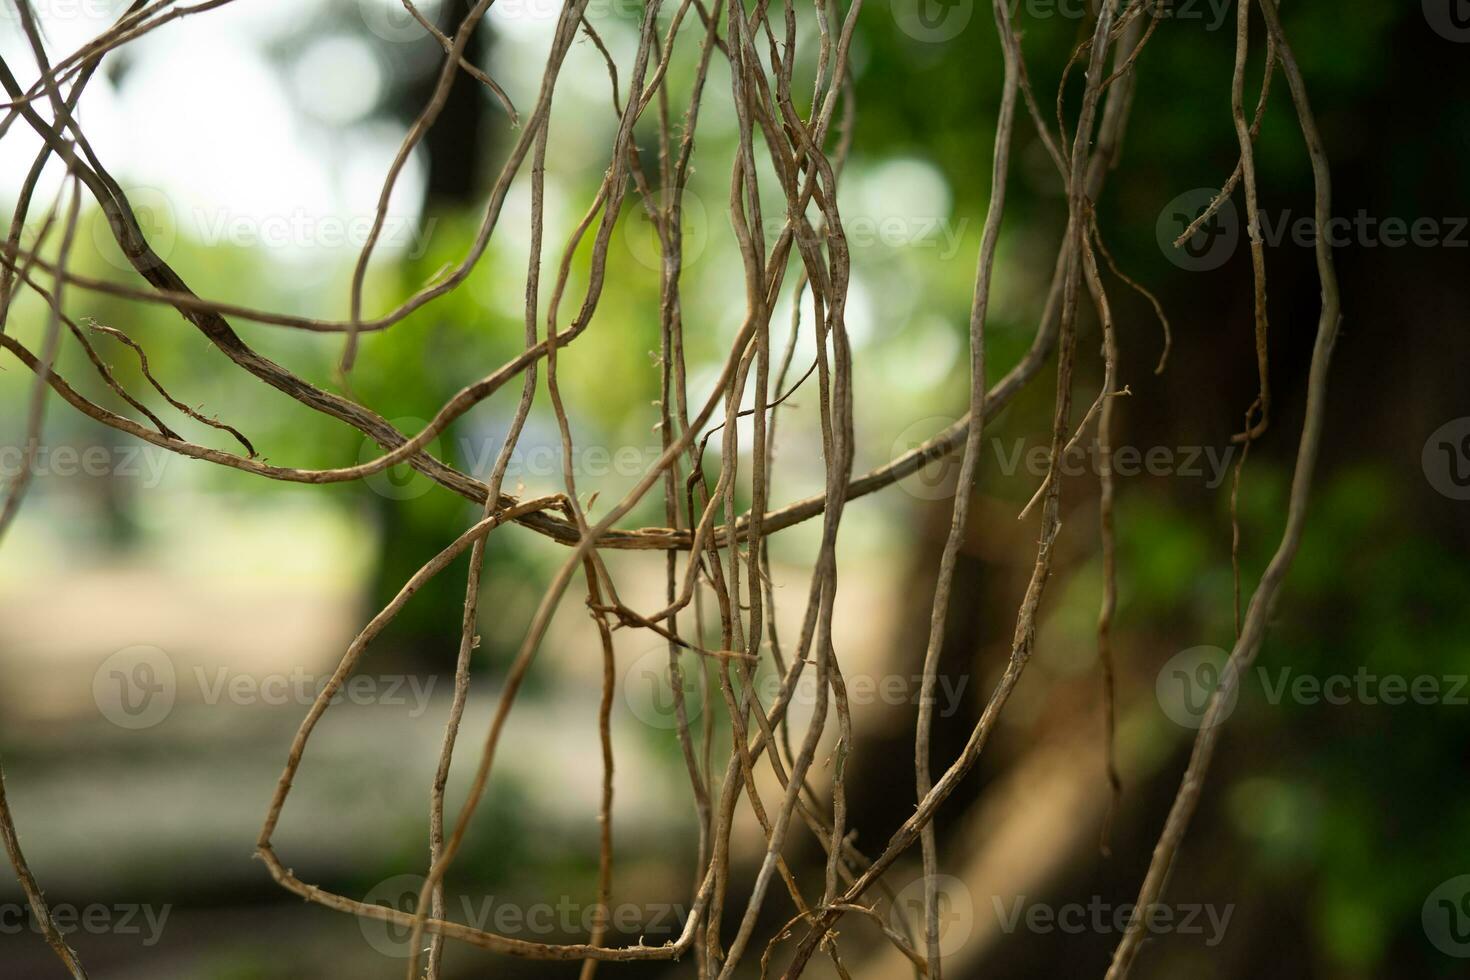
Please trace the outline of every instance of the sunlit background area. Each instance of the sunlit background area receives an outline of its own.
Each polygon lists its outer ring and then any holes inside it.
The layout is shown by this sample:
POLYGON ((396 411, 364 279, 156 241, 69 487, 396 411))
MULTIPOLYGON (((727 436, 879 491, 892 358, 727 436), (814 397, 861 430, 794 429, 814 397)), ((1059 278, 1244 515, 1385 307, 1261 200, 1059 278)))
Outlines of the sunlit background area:
MULTIPOLYGON (((1470 942, 1470 440, 1470 336, 1470 101, 1464 98, 1470 42, 1433 3, 1291 1, 1283 10, 1333 164, 1335 213, 1354 221, 1336 251, 1345 311, 1310 522, 1256 667, 1244 682, 1167 892, 1175 923, 1148 938, 1134 977, 1409 978, 1465 976, 1470 942)), ((400 976, 408 935, 308 903, 279 888, 252 852, 297 727, 356 635, 414 572, 483 515, 404 465, 349 484, 286 484, 175 455, 92 421, 52 397, 26 503, 0 546, 0 756, 24 852, 92 976, 112 980, 261 980, 400 976)), ((1279 74, 1256 149, 1269 261, 1274 420, 1242 466, 1236 434, 1256 393, 1250 255, 1239 213, 1221 247, 1185 252, 1170 243, 1233 169, 1234 5, 1179 0, 1145 48, 1121 161, 1097 206, 1120 349, 1117 443, 1136 455, 1118 479, 1117 757, 1124 790, 1111 807, 1096 630, 1102 590, 1096 456, 1082 450, 1062 483, 1062 530, 1032 662, 980 762, 938 817, 949 977, 1102 977, 1186 764, 1207 677, 1236 635, 1231 505, 1238 478, 1239 574, 1247 598, 1281 536, 1320 296, 1312 249, 1291 231, 1312 209, 1312 172, 1279 74)), ((241 0, 179 19, 108 55, 78 103, 79 117, 158 253, 207 299, 318 319, 348 319, 353 275, 396 152, 433 90, 445 50, 396 0, 241 0)), ((1002 62, 987 4, 922 0, 947 27, 914 31, 913 0, 872 0, 859 15, 851 53, 855 110, 839 199, 854 261, 848 299, 859 475, 924 442, 967 411, 969 307, 989 187, 1002 62)), ((400 909, 428 868, 429 795, 453 690, 465 589, 464 557, 412 597, 323 718, 274 841, 303 881, 400 909)), ((449 880, 449 918, 540 942, 585 942, 598 871, 600 644, 584 598, 570 593, 557 612, 505 734, 492 782, 449 880)), ((848 825, 872 852, 914 811, 914 719, 935 575, 953 504, 957 455, 845 508, 833 642, 853 696, 848 825)), ((461 74, 439 121, 402 167, 367 271, 363 313, 379 316, 463 260, 539 86, 560 7, 552 0, 495 0, 466 54, 504 93, 461 74)), ((560 491, 568 467, 594 519, 631 489, 659 456, 659 246, 654 228, 631 192, 617 221, 596 321, 557 362, 577 452, 567 461, 543 381, 504 489, 521 497, 560 491)), ((509 185, 497 230, 465 284, 363 342, 349 381, 338 374, 342 337, 231 319, 252 346, 321 387, 347 394, 415 434, 451 396, 522 351, 532 193, 528 166, 509 185)), ((937 770, 960 752, 1004 667, 1039 533, 1025 507, 1045 478, 1054 390, 1052 365, 987 426, 941 654, 934 746, 937 770)), ((697 819, 672 715, 666 644, 649 631, 615 630, 614 917, 610 943, 677 939, 695 888, 697 819)), ((191 441, 238 452, 231 433, 173 412, 115 327, 148 351, 147 372, 202 417, 232 424, 269 464, 346 468, 381 454, 376 444, 240 372, 169 306, 73 283, 63 300, 121 382, 191 441)), ((692 394, 707 398, 745 312, 745 280, 729 214, 731 160, 739 137, 727 62, 712 60, 684 207, 683 317, 692 394)), ((635 0, 590 0, 586 14, 621 74, 586 35, 571 46, 553 105, 546 158, 542 330, 555 266, 605 174, 643 9, 635 0)), ((1032 344, 1068 214, 1052 160, 1022 113, 987 325, 987 375, 999 380, 1032 344)), ((463 803, 506 671, 566 547, 514 525, 489 536, 462 746, 447 780, 450 815, 463 803)), ((1079 2, 1020 0, 1015 13, 1043 118, 1087 22, 1079 2)), ((808 383, 781 406, 773 507, 824 491, 817 389, 808 383)), ((428 448, 437 457, 486 480, 510 428, 516 393, 503 390, 454 423, 428 448)), ((770 538, 777 632, 799 635, 820 523, 808 520, 770 538)), ((63 976, 10 876, 0 879, 0 979, 63 976)), ((128 5, 116 0, 32 0, 54 61, 106 30, 128 5)), ((84 205, 70 264, 80 277, 145 289, 97 209, 84 205)), ((0 487, 17 476, 34 374, 0 353, 0 487)), ((871 921, 843 923, 847 969, 860 980, 913 975, 871 921)), ((570 976, 580 965, 538 963, 449 944, 446 978, 570 976)), ((607 552, 623 601, 638 609, 665 603, 662 552, 607 552)), ((0 141, 0 207, 10 214, 42 143, 19 119, 0 141)), ((781 343, 799 322, 786 392, 815 361, 810 292, 795 311, 787 289, 770 322, 781 343)), ((1088 310, 1079 321, 1076 415, 1103 385, 1100 326, 1088 310)), ((688 653, 689 710, 729 746, 719 686, 688 653)), ((10 0, 0 0, 0 56, 27 88, 38 71, 10 0)), ((5 330, 37 351, 50 319, 45 298, 19 289, 5 330)), ((67 339, 57 369, 96 402, 134 416, 67 339)), ((884 921, 910 921, 917 848, 874 899, 884 921)), ((761 827, 744 811, 734 824, 731 867, 748 882, 765 852, 761 827)), ((66 182, 55 159, 37 182, 28 245, 66 182)), ((466 0, 423 0, 421 14, 449 34, 469 10, 466 0)), ((694 976, 688 962, 601 965, 607 975, 694 976)), ((588 284, 586 243, 573 250, 561 325, 588 284)), ((822 848, 794 829, 786 857, 821 878, 822 848)), ((671 91, 686 97, 699 51, 692 43, 670 60, 671 91)), ((835 729, 819 746, 813 785, 829 792, 835 729)), ((656 495, 618 526, 665 525, 656 495)), ((793 701, 791 731, 803 730, 817 698, 807 689, 793 701)), ((771 935, 793 914, 780 894, 761 921, 771 935)), ((781 230, 785 200, 764 203, 768 240, 781 230)), ((657 128, 638 127, 639 157, 658 158, 657 128)))

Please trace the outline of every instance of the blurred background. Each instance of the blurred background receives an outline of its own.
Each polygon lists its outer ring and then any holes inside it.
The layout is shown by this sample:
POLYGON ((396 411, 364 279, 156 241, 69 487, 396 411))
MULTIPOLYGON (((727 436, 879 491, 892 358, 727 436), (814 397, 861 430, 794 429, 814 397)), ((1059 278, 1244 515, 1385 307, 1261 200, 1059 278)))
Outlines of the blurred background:
MULTIPOLYGON (((1344 322, 1332 373, 1328 422, 1307 533, 1258 660, 1234 708, 1166 897, 1173 918, 1150 933, 1135 977, 1463 977, 1470 945, 1470 391, 1469 24, 1456 0, 1291 1, 1282 10, 1332 161, 1344 322)), ((0 560, 0 739, 10 800, 29 861, 93 977, 208 980, 399 976, 408 937, 296 899, 275 886, 251 851, 297 724, 354 635, 412 573, 474 520, 478 509, 401 467, 355 484, 281 484, 167 454, 88 420, 52 398, 34 482, 0 560)), ((1162 373, 1163 330, 1148 301, 1104 269, 1121 349, 1115 444, 1138 454, 1119 480, 1118 757, 1125 791, 1110 825, 1095 627, 1101 591, 1095 464, 1082 453, 1063 487, 1063 532, 1034 658, 978 767, 939 815, 946 968, 950 977, 1101 977, 1178 784, 1217 662, 1233 641, 1230 492, 1242 419, 1256 392, 1249 258, 1238 202, 1184 251, 1169 245, 1235 166, 1230 109, 1235 10, 1223 0, 1177 0, 1144 51, 1122 158, 1097 207, 1117 267, 1160 297, 1174 340, 1162 373)), ((253 0, 180 20, 109 56, 79 105, 96 151, 127 190, 153 245, 203 297, 338 319, 388 162, 432 88, 443 50, 392 0, 253 0)), ((855 354, 857 472, 869 470, 945 428, 966 406, 966 324, 989 178, 1001 59, 989 7, 972 0, 875 0, 861 11, 852 52, 858 116, 841 202, 855 263, 847 317, 855 354)), ((428 795, 454 679, 465 559, 421 591, 379 639, 313 741, 275 842, 283 861, 306 882, 401 908, 427 866, 428 795)), ((540 942, 581 942, 596 890, 601 656, 586 608, 569 596, 541 650, 450 887, 450 917, 540 942)), ((871 855, 912 810, 913 702, 957 460, 951 458, 846 508, 835 643, 854 695, 849 823, 871 855)), ((988 429, 940 667, 935 766, 959 752, 1003 666, 1036 542, 1036 521, 1015 519, 1042 479, 1054 384, 1050 366, 988 429)), ((663 645, 646 633, 617 632, 614 943, 677 939, 693 881, 697 823, 670 712, 663 645)), ((1320 297, 1310 244, 1311 173, 1283 79, 1277 74, 1256 154, 1268 249, 1274 425, 1251 449, 1239 490, 1242 583, 1248 596, 1280 536, 1320 297)), ((658 252, 653 228, 628 196, 597 321, 560 359, 581 489, 615 501, 658 455, 658 252)), ((530 194, 526 176, 514 182, 498 232, 466 285, 363 343, 353 393, 405 431, 416 432, 451 394, 520 350, 530 194)), ((493 178, 519 130, 484 87, 461 75, 442 118, 404 170, 368 277, 367 310, 388 310, 467 251, 493 178)), ((378 455, 352 432, 247 379, 170 309, 70 288, 67 311, 125 331, 148 349, 152 372, 189 405, 238 426, 275 465, 339 468, 378 455)), ((707 392, 744 309, 743 282, 725 203, 736 130, 726 65, 715 57, 686 204, 684 303, 693 389, 707 392)), ((989 371, 998 379, 1034 336, 1067 212, 1052 163, 1024 117, 1018 125, 989 326, 989 371)), ((457 812, 508 662, 564 549, 520 527, 489 537, 472 692, 448 797, 457 812)), ((547 248, 559 251, 601 181, 616 120, 602 55, 579 37, 558 88, 547 160, 547 248)), ((496 0, 470 52, 523 113, 534 100, 559 6, 551 0, 496 0)), ((1043 113, 1087 21, 1081 0, 1019 0, 1016 18, 1043 113)), ((777 437, 777 505, 822 489, 816 399, 796 394, 777 437)), ((483 479, 504 439, 515 397, 502 392, 450 427, 431 451, 483 479)), ((0 880, 0 977, 61 977, 9 875, 0 880)), ((506 479, 510 493, 559 490, 562 449, 543 391, 506 479)), ((770 541, 782 630, 796 634, 819 524, 808 521, 770 541)), ((341 340, 237 321, 250 344, 328 388, 341 340)), ((54 60, 105 29, 126 4, 97 0, 35 0, 54 60)), ((0 465, 7 483, 20 465, 31 373, 0 357, 0 465)), ((911 972, 868 922, 847 921, 841 935, 852 975, 884 980, 911 972)), ((73 266, 83 274, 138 285, 96 210, 85 212, 73 266)), ((445 976, 572 976, 578 964, 526 963, 450 943, 445 976)), ((662 556, 609 552, 609 568, 635 608, 661 605, 662 556)), ((630 63, 641 7, 632 0, 592 0, 587 13, 621 66, 630 63)), ((0 206, 12 203, 40 143, 19 124, 0 143, 0 206)), ((1098 324, 1087 310, 1079 327, 1078 406, 1101 385, 1098 324)), ((0 53, 27 85, 36 72, 9 0, 0 0, 0 53)), ((100 403, 124 412, 68 340, 59 370, 100 403)), ((36 351, 47 311, 26 291, 7 328, 36 351)), ((764 844, 744 817, 734 838, 735 881, 751 880, 764 844)), ((158 408, 129 350, 95 337, 122 382, 158 408)), ((916 851, 891 874, 899 922, 920 876, 916 851)), ((601 966, 618 975, 693 976, 688 963, 601 966)), ((786 851, 810 875, 824 857, 804 830, 786 851)), ((470 4, 443 0, 419 6, 449 32, 470 4)), ((222 432, 170 418, 192 440, 231 449, 222 432)), ((773 935, 792 910, 773 895, 761 934, 773 935)), ((654 497, 623 525, 665 523, 654 497)), ((669 70, 687 88, 696 43, 669 70)), ((573 264, 571 293, 586 282, 586 248, 573 264)), ((797 346, 798 371, 815 356, 809 330, 797 346)), ((37 202, 55 197, 60 169, 43 179, 37 202)), ((1257 42, 1247 103, 1261 78, 1257 42)))

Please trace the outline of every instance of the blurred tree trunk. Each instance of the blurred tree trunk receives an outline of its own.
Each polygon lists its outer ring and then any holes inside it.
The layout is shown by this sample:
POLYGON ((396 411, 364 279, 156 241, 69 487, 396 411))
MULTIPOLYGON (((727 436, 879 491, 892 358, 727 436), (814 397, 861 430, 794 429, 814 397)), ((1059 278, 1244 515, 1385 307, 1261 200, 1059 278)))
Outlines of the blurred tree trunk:
MULTIPOLYGON (((489 168, 493 137, 491 96, 481 83, 460 70, 455 76, 437 123, 429 129, 419 147, 428 161, 422 220, 424 235, 438 227, 453 227, 446 219, 477 208, 493 176, 489 168)), ((446 543, 463 530, 463 502, 434 499, 445 495, 434 489, 429 495, 411 504, 374 496, 372 504, 380 528, 382 552, 373 577, 371 600, 376 608, 386 604, 429 556, 425 546, 434 542, 446 543)), ((384 644, 405 663, 452 671, 453 653, 458 641, 464 595, 464 577, 451 571, 430 580, 385 633, 384 644)), ((428 50, 422 61, 431 67, 399 82, 397 92, 389 98, 398 119, 407 126, 417 119, 432 98, 444 59, 443 51, 435 40, 426 36, 419 44, 428 50)), ((450 37, 472 8, 472 0, 449 0, 441 6, 437 26, 450 37)), ((481 21, 465 53, 475 64, 487 65, 492 36, 487 18, 481 21)), ((436 392, 424 405, 436 405, 453 392, 436 392)), ((435 308, 430 304, 425 315, 433 317, 435 308)), ((446 452, 453 440, 445 439, 446 452)))

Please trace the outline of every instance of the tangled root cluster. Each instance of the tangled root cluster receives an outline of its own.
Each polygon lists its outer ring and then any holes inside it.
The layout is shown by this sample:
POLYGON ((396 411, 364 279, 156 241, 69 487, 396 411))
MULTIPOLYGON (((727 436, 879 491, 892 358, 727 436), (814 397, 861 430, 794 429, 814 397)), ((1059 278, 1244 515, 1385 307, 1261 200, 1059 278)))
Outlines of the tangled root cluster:
MULTIPOLYGON (((1111 438, 1118 349, 1098 256, 1111 266, 1093 208, 1120 153, 1140 57, 1162 20, 1149 0, 1101 0, 1060 82, 1056 119, 1045 118, 1030 85, 1010 4, 992 2, 1004 71, 991 177, 969 321, 970 404, 961 420, 870 473, 854 474, 853 357, 846 324, 851 264, 838 190, 856 116, 850 56, 862 2, 773 10, 769 1, 646 0, 631 63, 619 64, 585 15, 586 0, 564 0, 535 102, 519 115, 496 82, 465 55, 492 0, 480 0, 449 35, 402 1, 444 50, 436 85, 385 175, 375 222, 353 270, 349 319, 331 322, 201 298, 150 245, 127 197, 93 150, 73 110, 105 56, 184 16, 205 16, 231 0, 134 2, 110 30, 54 61, 28 0, 13 0, 40 72, 27 88, 1 60, 0 79, 8 94, 0 134, 26 126, 45 141, 21 193, 0 258, 0 344, 36 377, 27 410, 26 460, 33 460, 52 395, 91 419, 173 453, 281 481, 318 484, 357 480, 402 463, 483 508, 483 516, 416 572, 353 641, 298 730, 256 846, 276 882, 310 902, 412 929, 407 977, 437 977, 446 940, 532 959, 584 961, 584 979, 603 961, 692 959, 699 976, 725 978, 753 959, 765 973, 779 950, 787 977, 798 977, 814 954, 829 957, 844 975, 836 927, 850 913, 873 924, 923 973, 939 976, 936 814, 978 759, 1030 658, 1060 525, 1057 462, 1093 426, 1101 449, 1102 550, 1107 578, 1097 637, 1110 693, 1113 583, 1111 438), (454 695, 431 797, 430 864, 415 913, 362 903, 301 880, 279 858, 272 840, 314 728, 373 640, 421 586, 468 550, 469 566, 454 695), (601 837, 596 923, 585 943, 558 945, 514 939, 447 920, 443 885, 487 792, 502 733, 555 610, 584 588, 603 654, 601 837), (877 854, 859 852, 848 824, 844 776, 853 744, 841 655, 832 642, 843 508, 949 453, 960 453, 959 486, 934 592, 914 744, 915 810, 877 854), (543 377, 568 461, 574 438, 557 380, 558 362, 596 322, 614 226, 629 193, 657 233, 661 370, 657 422, 662 451, 626 494, 593 521, 570 464, 562 492, 523 500, 505 492, 504 477, 543 377), (1038 378, 1056 355, 1050 470, 1025 511, 1040 519, 1033 572, 1015 618, 1010 660, 962 751, 933 775, 930 744, 938 656, 985 423, 1038 378), (679 741, 692 788, 699 836, 697 882, 681 935, 663 946, 606 945, 612 870, 613 755, 609 724, 616 630, 648 631, 667 643, 679 741), (364 335, 385 330, 463 285, 497 232, 528 239, 523 351, 451 397, 420 432, 402 433, 370 407, 309 382, 250 347, 231 320, 340 337, 343 390, 364 335), (469 251, 390 313, 364 316, 363 287, 393 189, 462 71, 489 89, 518 124, 469 251), (377 442, 382 453, 355 467, 305 470, 265 463, 240 428, 191 410, 148 371, 145 350, 119 330, 79 323, 66 312, 72 290, 174 309, 244 373, 377 442), (681 297, 684 201, 702 109, 711 99, 734 108, 739 140, 722 165, 730 170, 729 218, 746 290, 742 322, 704 401, 692 396, 681 297), (986 326, 1018 104, 1024 106, 1065 188, 1068 215, 1044 312, 1028 352, 993 388, 985 388, 986 326), (486 537, 510 523, 551 539, 564 556, 508 667, 465 805, 446 823, 444 788, 467 698, 486 537), (602 182, 555 264, 548 302, 542 307, 544 169, 555 96, 567 51, 583 32, 606 58, 617 125, 602 182), (816 387, 825 482, 822 494, 780 505, 771 500, 774 436, 783 401, 802 383, 816 387), (486 482, 431 456, 426 447, 466 412, 517 380, 521 394, 508 437, 486 482), (821 523, 798 637, 784 644, 776 637, 767 541, 777 532, 812 519, 821 523), (229 450, 187 442, 116 380, 92 342, 103 337, 131 348, 156 391, 178 412, 216 428, 229 450), (75 275, 69 262, 84 196, 96 203, 144 286, 126 286, 75 275), (874 910, 888 871, 917 842, 928 882, 922 935, 905 936, 874 910), (667 580, 663 609, 626 606, 603 558, 609 548, 659 553, 667 580), (1074 424, 1075 322, 1085 293, 1104 329, 1104 384, 1074 424), (719 683, 732 744, 691 728, 679 674, 685 650, 719 683), (128 418, 91 401, 54 369, 62 344, 79 344, 102 378, 140 417, 128 418), (732 820, 747 805, 766 836, 765 856, 751 882, 736 881, 729 854, 732 820), (3 329, 17 292, 33 289, 51 311, 37 351, 3 329), (824 881, 800 883, 782 855, 797 820, 827 852, 824 881), (503 228, 504 201, 529 160, 530 226, 503 228), (786 712, 799 679, 814 671, 817 697, 805 731, 793 731, 786 712), (809 781, 820 736, 834 723, 838 734, 829 793, 809 781), (756 934, 771 890, 786 891, 796 913, 774 936, 756 934), (61 194, 42 214, 33 199, 41 170, 55 158, 67 168, 61 194), (663 498, 667 526, 631 528, 619 524, 648 496, 663 498), (755 697, 754 670, 769 657, 782 682, 770 704, 755 697), (796 381, 793 360, 801 330, 813 331, 816 363, 796 381), (568 300, 572 254, 591 252, 581 297, 568 300), (754 775, 768 765, 783 791, 762 800, 754 775), (657 147, 655 170, 634 143, 640 126, 657 147), (706 84, 716 61, 729 63, 729 90, 706 84), (676 56, 696 66, 678 86, 668 68, 676 56), (779 220, 763 215, 763 194, 786 202, 779 220), (781 299, 797 312, 788 325, 771 323, 781 299)), ((1246 605, 1216 705, 1254 657, 1301 530, 1322 423, 1326 372, 1340 316, 1330 245, 1317 241, 1322 304, 1287 524, 1275 556, 1246 605)), ((1307 94, 1273 0, 1255 0, 1267 27, 1266 77, 1252 119, 1243 99, 1251 0, 1240 0, 1232 106, 1241 162, 1201 221, 1240 187, 1256 214, 1253 148, 1273 70, 1284 73, 1314 172, 1318 226, 1330 218, 1329 177, 1307 94)), ((1197 801, 1220 728, 1207 717, 1138 897, 1140 907, 1158 900, 1197 801)), ((1239 440, 1248 445, 1269 423, 1264 258, 1252 221, 1255 329, 1261 388, 1239 440)), ((75 978, 86 974, 56 929, 24 860, 0 783, 0 824, 11 861, 48 940, 75 978)), ((1122 935, 1107 978, 1122 980, 1139 950, 1143 929, 1122 935)), ((4 492, 0 536, 14 519, 33 470, 29 464, 4 492)))

